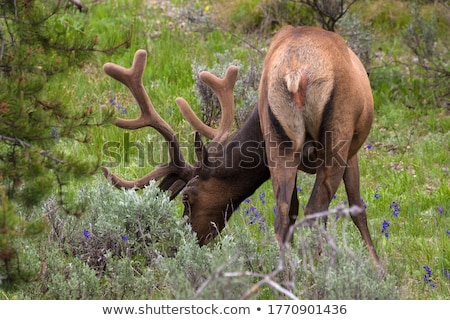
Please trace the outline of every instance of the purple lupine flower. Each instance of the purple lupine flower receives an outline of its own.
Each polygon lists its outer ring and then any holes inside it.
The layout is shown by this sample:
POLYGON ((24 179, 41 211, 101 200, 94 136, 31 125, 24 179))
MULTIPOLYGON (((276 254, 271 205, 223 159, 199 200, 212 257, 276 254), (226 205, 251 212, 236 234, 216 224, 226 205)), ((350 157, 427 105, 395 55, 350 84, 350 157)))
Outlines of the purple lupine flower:
POLYGON ((57 128, 53 128, 51 131, 51 136, 55 141, 59 141, 59 139, 58 132, 59 132, 57 128))
POLYGON ((364 209, 367 209, 367 206, 363 198, 361 198, 362 204, 363 202, 364 209))
POLYGON ((432 276, 432 272, 430 267, 426 265, 423 267, 426 273, 424 276, 424 281, 428 284, 433 288, 435 287, 435 284, 433 283, 432 276))
POLYGON ((89 239, 91 235, 90 234, 88 230, 86 229, 84 229, 83 234, 85 237, 85 238, 89 239))
POLYGON ((390 223, 386 220, 384 220, 382 224, 382 228, 381 231, 385 236, 387 239, 389 236, 389 231, 388 233, 387 229, 390 225, 390 223))
POLYGON ((113 98, 112 97, 109 101, 110 105, 115 106, 116 104, 116 95, 114 95, 113 98))
POLYGON ((398 217, 400 210, 400 208, 397 202, 396 201, 392 201, 392 203, 390 205, 390 209, 392 209, 392 214, 396 217, 398 217))
POLYGON ((119 110, 122 114, 126 114, 127 113, 127 109, 122 107, 122 105, 118 103, 117 102, 116 98, 117 98, 115 94, 109 101, 110 105, 113 106, 119 110))
POLYGON ((431 269, 429 266, 425 266, 422 268, 424 268, 428 277, 431 277, 432 274, 431 269))
POLYGON ((253 212, 254 213, 250 215, 250 220, 249 224, 256 224, 256 222, 259 226, 259 230, 263 232, 266 232, 268 229, 265 224, 265 220, 266 221, 261 212, 255 209, 253 212))
POLYGON ((444 276, 450 278, 450 271, 444 268, 443 271, 444 276))
POLYGON ((260 192, 259 198, 262 204, 264 205, 266 203, 265 199, 265 195, 266 196, 264 192, 260 192))

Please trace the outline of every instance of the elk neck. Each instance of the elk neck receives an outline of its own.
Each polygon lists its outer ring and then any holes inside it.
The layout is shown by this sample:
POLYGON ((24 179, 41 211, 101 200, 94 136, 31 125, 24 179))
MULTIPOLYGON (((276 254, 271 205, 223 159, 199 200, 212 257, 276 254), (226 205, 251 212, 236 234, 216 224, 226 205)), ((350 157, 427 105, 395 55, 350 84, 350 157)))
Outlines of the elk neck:
POLYGON ((254 108, 242 127, 235 133, 224 147, 223 152, 224 160, 221 166, 212 172, 213 176, 221 180, 226 180, 228 192, 234 209, 238 207, 241 202, 254 193, 259 186, 270 178, 270 173, 266 161, 266 156, 264 148, 264 141, 261 130, 258 112, 257 108, 254 108))

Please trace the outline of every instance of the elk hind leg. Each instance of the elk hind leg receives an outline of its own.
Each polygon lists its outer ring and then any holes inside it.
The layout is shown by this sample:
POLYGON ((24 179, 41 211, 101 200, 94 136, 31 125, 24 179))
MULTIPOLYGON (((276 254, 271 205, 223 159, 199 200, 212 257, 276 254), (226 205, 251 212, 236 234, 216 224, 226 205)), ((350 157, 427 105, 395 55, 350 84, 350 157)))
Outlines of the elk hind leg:
MULTIPOLYGON (((288 232, 290 228, 290 227, 295 224, 298 215, 299 209, 299 202, 297 193, 297 189, 294 183, 294 187, 292 193, 291 200, 289 208, 289 227, 288 232)), ((286 242, 290 241, 292 244, 294 239, 294 235, 293 232, 290 236, 290 238, 286 238, 285 241, 286 242)), ((296 176, 294 181, 296 182, 296 176)))
POLYGON ((350 206, 356 206, 360 207, 363 211, 357 215, 352 215, 351 217, 354 223, 357 227, 366 245, 370 255, 377 266, 381 267, 381 263, 375 250, 368 227, 367 220, 366 212, 364 208, 360 194, 360 179, 357 156, 356 153, 352 158, 348 160, 347 166, 345 170, 343 178, 348 199, 350 206))
MULTIPOLYGON (((305 216, 310 214, 324 211, 328 210, 331 201, 338 188, 343 176, 344 172, 344 168, 337 165, 331 166, 324 166, 320 167, 317 171, 315 183, 310 197, 304 212, 305 216)), ((326 224, 326 215, 322 219, 326 224)))
POLYGON ((283 161, 281 164, 277 160, 277 166, 270 168, 273 188, 277 207, 277 213, 275 219, 275 232, 276 238, 280 244, 280 246, 284 246, 285 241, 290 239, 286 239, 290 226, 294 223, 298 214, 298 201, 295 186, 296 181, 297 167, 290 165, 283 161))
MULTIPOLYGON (((327 211, 332 198, 336 192, 343 176, 344 168, 338 165, 331 166, 321 166, 317 171, 315 183, 311 195, 304 211, 305 217, 311 214, 327 211)), ((322 253, 322 241, 324 241, 323 236, 319 228, 320 235, 319 236, 316 250, 319 257, 322 253)), ((319 223, 323 223, 326 229, 327 216, 325 215, 319 218, 319 223)), ((311 226, 315 220, 315 219, 309 221, 311 226)))

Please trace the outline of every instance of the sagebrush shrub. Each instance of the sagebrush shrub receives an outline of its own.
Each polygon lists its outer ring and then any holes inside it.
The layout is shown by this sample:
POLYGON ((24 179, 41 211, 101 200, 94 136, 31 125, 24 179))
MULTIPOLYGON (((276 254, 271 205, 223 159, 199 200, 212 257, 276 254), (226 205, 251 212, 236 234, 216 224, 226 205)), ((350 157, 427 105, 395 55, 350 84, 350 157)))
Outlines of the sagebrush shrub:
MULTIPOLYGON (((49 201, 44 208, 52 227, 48 238, 26 244, 33 260, 28 263, 40 266, 36 281, 29 284, 23 298, 68 299, 237 299, 248 293, 255 284, 273 271, 280 264, 280 249, 269 229, 261 230, 269 237, 256 237, 250 236, 248 219, 230 225, 209 245, 200 247, 190 227, 177 213, 176 202, 170 201, 167 194, 159 190, 154 182, 141 191, 116 189, 104 181, 88 189, 80 190, 80 198, 87 203, 87 210, 82 217, 67 216, 58 206, 57 202, 49 201)), ((294 296, 305 299, 391 299, 398 296, 394 281, 380 280, 377 271, 358 238, 354 241, 348 241, 348 235, 345 231, 347 221, 338 225, 332 221, 327 231, 321 226, 297 229, 291 250, 286 252, 283 270, 275 275, 272 280, 290 290, 294 296), (321 256, 316 256, 320 246, 322 251, 321 256)), ((258 287, 249 297, 268 299, 283 299, 287 298, 282 292, 266 284, 258 287)))

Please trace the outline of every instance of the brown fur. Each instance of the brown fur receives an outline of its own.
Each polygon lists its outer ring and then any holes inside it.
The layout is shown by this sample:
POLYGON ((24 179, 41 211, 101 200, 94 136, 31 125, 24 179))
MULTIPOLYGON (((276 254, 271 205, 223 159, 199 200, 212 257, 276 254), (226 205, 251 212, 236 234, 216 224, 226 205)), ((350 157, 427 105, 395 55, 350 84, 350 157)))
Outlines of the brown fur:
MULTIPOLYGON (((305 214, 327 210, 330 202, 343 178, 345 182, 350 204, 362 207, 359 191, 359 177, 356 154, 369 133, 373 117, 373 100, 368 77, 358 58, 346 45, 344 40, 335 33, 312 27, 298 27, 286 26, 275 35, 265 58, 260 86, 258 107, 272 182, 277 204, 278 214, 275 221, 275 232, 280 244, 284 243, 289 228, 298 213, 292 209, 291 201, 294 197, 297 169, 305 169, 305 163, 301 162, 302 150, 308 137, 317 142, 320 148, 312 151, 321 164, 309 169, 316 172, 316 181, 309 201, 305 210, 305 214), (291 142, 291 148, 280 147, 286 144, 286 136, 291 142), (279 133, 284 132, 284 136, 279 133)), ((379 264, 368 229, 365 211, 354 220, 375 262, 379 264)))

